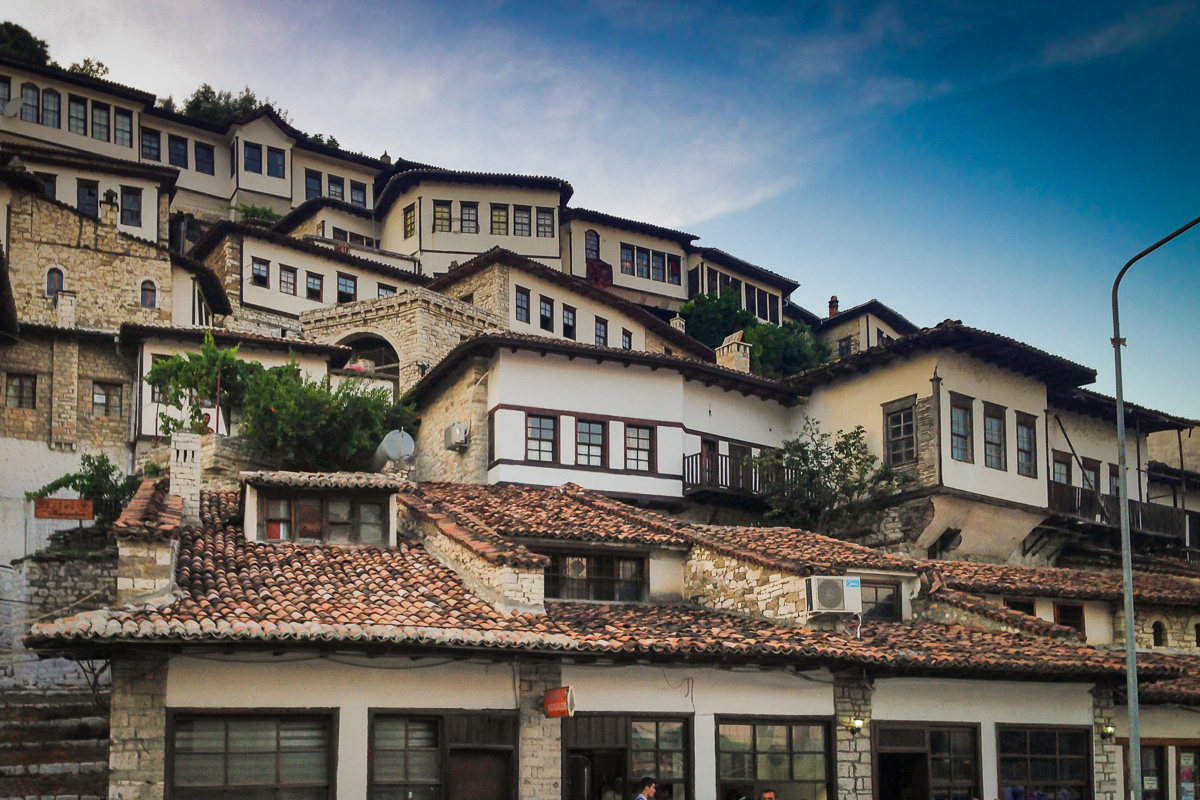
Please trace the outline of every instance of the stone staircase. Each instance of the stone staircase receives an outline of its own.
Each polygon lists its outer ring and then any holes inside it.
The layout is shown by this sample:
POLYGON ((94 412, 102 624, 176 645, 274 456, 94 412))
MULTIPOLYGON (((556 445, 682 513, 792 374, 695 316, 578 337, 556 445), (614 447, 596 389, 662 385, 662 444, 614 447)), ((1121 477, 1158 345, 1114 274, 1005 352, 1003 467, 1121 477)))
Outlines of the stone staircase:
POLYGON ((109 741, 108 695, 102 696, 103 708, 95 706, 91 691, 0 691, 0 800, 102 800, 107 797, 109 741))

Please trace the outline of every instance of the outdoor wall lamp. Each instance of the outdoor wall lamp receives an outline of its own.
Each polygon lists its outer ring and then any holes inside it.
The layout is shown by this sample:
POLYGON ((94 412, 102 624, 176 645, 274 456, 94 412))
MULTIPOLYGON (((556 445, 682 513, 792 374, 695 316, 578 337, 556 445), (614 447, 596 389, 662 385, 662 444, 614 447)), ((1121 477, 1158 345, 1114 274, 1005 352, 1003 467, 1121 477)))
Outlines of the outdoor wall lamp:
POLYGON ((864 719, 852 717, 843 720, 842 726, 852 734, 857 734, 864 728, 864 719))
POLYGON ((1114 741, 1116 729, 1114 725, 1110 724, 1106 724, 1100 727, 1100 737, 1102 741, 1109 742, 1114 741))

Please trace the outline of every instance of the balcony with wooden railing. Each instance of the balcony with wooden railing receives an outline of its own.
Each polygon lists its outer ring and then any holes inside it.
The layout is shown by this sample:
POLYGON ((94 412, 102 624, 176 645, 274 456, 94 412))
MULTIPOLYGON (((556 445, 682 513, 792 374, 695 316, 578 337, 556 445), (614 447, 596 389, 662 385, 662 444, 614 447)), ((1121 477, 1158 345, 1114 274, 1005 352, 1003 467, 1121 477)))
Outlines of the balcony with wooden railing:
POLYGON ((689 496, 699 493, 717 493, 746 498, 758 497, 768 491, 780 477, 781 470, 768 471, 755 465, 745 457, 701 452, 683 456, 683 476, 684 494, 689 496))
MULTIPOLYGON (((1051 481, 1048 485, 1048 505, 1052 512, 1077 519, 1113 527, 1120 526, 1119 498, 1114 495, 1100 494, 1091 489, 1051 481)), ((1176 539, 1185 543, 1189 528, 1194 538, 1200 531, 1200 514, 1165 505, 1129 500, 1130 529, 1137 532, 1176 539)))

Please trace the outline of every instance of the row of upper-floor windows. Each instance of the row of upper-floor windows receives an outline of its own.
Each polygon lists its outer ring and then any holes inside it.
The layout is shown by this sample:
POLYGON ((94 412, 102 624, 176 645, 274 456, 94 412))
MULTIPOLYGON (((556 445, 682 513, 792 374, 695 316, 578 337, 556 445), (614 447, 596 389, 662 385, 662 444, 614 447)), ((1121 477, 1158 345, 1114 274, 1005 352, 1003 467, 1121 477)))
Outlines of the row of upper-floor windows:
MULTIPOLYGON (((211 144, 189 139, 175 134, 166 134, 167 163, 180 169, 193 169, 201 174, 215 175, 215 146, 211 144)), ((143 126, 140 131, 141 156, 143 160, 159 162, 163 161, 163 133, 159 130, 143 126)))
MULTIPOLYGON (((556 333, 556 300, 546 295, 538 295, 538 325, 541 330, 551 333, 556 333)), ((565 339, 576 340, 580 338, 578 309, 574 306, 561 303, 561 323, 558 327, 558 331, 565 339)), ((532 313, 532 292, 524 287, 516 286, 514 307, 516 322, 533 324, 532 313)), ((594 344, 605 347, 610 346, 610 321, 597 315, 593 317, 594 344)), ((633 350, 633 332, 626 328, 621 328, 620 348, 627 350, 633 350)))
MULTIPOLYGON (((133 111, 68 93, 66 100, 66 127, 69 132, 101 141, 132 148, 134 131, 133 111)), ((58 129, 63 127, 64 98, 57 89, 43 88, 32 82, 23 82, 19 88, 21 105, 19 115, 23 121, 58 129)), ((12 78, 0 75, 0 103, 7 104, 12 98, 12 78)))
MULTIPOLYGON (((320 170, 305 169, 305 199, 309 200, 325 196, 341 201, 348 201, 353 205, 366 208, 366 183, 351 180, 347 181, 344 177, 331 174, 323 174, 320 170), (347 182, 349 187, 349 195, 347 199, 347 182)), ((283 168, 281 164, 277 177, 283 177, 283 168)))
MULTIPOLYGON (((154 281, 148 279, 142 281, 139 286, 138 295, 139 306, 144 308, 153 309, 158 307, 158 290, 154 281)), ((45 295, 52 298, 66 289, 64 272, 59 267, 53 267, 47 270, 46 276, 45 295)))
MULTIPOLYGON (((302 296, 311 301, 322 303, 326 302, 326 275, 320 272, 305 270, 303 292, 300 291, 299 278, 299 270, 294 267, 280 264, 275 267, 278 273, 277 286, 279 293, 294 296, 302 296)), ((358 277, 352 274, 337 272, 336 277, 336 288, 335 303, 350 303, 358 300, 358 277)), ((251 285, 269 289, 272 285, 272 263, 268 260, 252 256, 249 280, 251 285)), ((393 296, 397 290, 396 286, 379 282, 377 286, 377 297, 393 296)))
MULTIPOLYGON (((120 224, 132 227, 142 227, 142 189, 138 187, 121 186, 120 224)), ((84 179, 76 179, 76 209, 94 218, 99 216, 99 181, 84 179)), ((38 172, 34 175, 41 181, 43 192, 50 199, 58 199, 58 176, 52 173, 38 172)))
POLYGON ((780 324, 781 314, 781 296, 709 266, 697 266, 689 269, 688 297, 694 297, 702 293, 710 294, 723 292, 728 289, 737 293, 744 309, 761 319, 776 324, 780 324))
MULTIPOLYGON (((489 207, 490 216, 489 230, 492 235, 505 236, 509 235, 526 237, 553 238, 555 234, 555 208, 491 203, 489 207)), ((480 202, 458 201, 459 213, 456 219, 453 213, 454 201, 434 199, 431 232, 456 232, 477 235, 480 231, 480 202)), ((403 209, 403 234, 405 239, 411 238, 417 234, 417 210, 414 202, 403 209)))
MULTIPOLYGON (((6 394, 6 407, 12 409, 37 410, 37 390, 38 376, 33 374, 10 373, 5 376, 6 394)), ((124 387, 122 383, 95 381, 91 381, 92 402, 91 409, 93 417, 101 418, 110 417, 118 418, 122 416, 122 399, 124 387)))
MULTIPOLYGON (((1080 467, 1081 484, 1085 490, 1099 492, 1105 491, 1101 478, 1103 462, 1083 456, 1077 460, 1071 453, 1055 450, 1052 453, 1052 468, 1051 479, 1054 483, 1072 485, 1076 466, 1080 467)), ((1119 495, 1119 465, 1108 463, 1107 493, 1115 497, 1119 495)))
MULTIPOLYGON (((918 452, 915 398, 884 404, 884 441, 885 461, 890 466, 902 466, 916 461, 918 452)), ((953 460, 968 463, 975 462, 974 419, 974 399, 957 393, 950 393, 950 455, 953 460)), ((983 406, 984 440, 984 465, 989 468, 1006 472, 1009 467, 1009 449, 1007 436, 1008 411, 1005 407, 985 402, 983 406)), ((1020 476, 1037 478, 1037 461, 1036 416, 1018 411, 1012 413, 1016 429, 1016 471, 1020 476)))

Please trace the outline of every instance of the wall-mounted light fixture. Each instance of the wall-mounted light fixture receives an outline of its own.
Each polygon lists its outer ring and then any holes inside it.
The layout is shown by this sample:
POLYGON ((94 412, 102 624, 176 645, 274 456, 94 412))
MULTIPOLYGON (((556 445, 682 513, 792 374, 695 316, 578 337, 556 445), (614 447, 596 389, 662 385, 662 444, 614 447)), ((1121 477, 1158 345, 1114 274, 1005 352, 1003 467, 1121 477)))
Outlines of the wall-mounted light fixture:
POLYGON ((1116 729, 1114 725, 1110 724, 1107 724, 1100 727, 1100 737, 1102 741, 1109 742, 1114 741, 1116 729))
POLYGON ((852 734, 858 734, 864 728, 864 720, 856 717, 851 717, 843 720, 842 723, 842 727, 849 731, 852 734))

